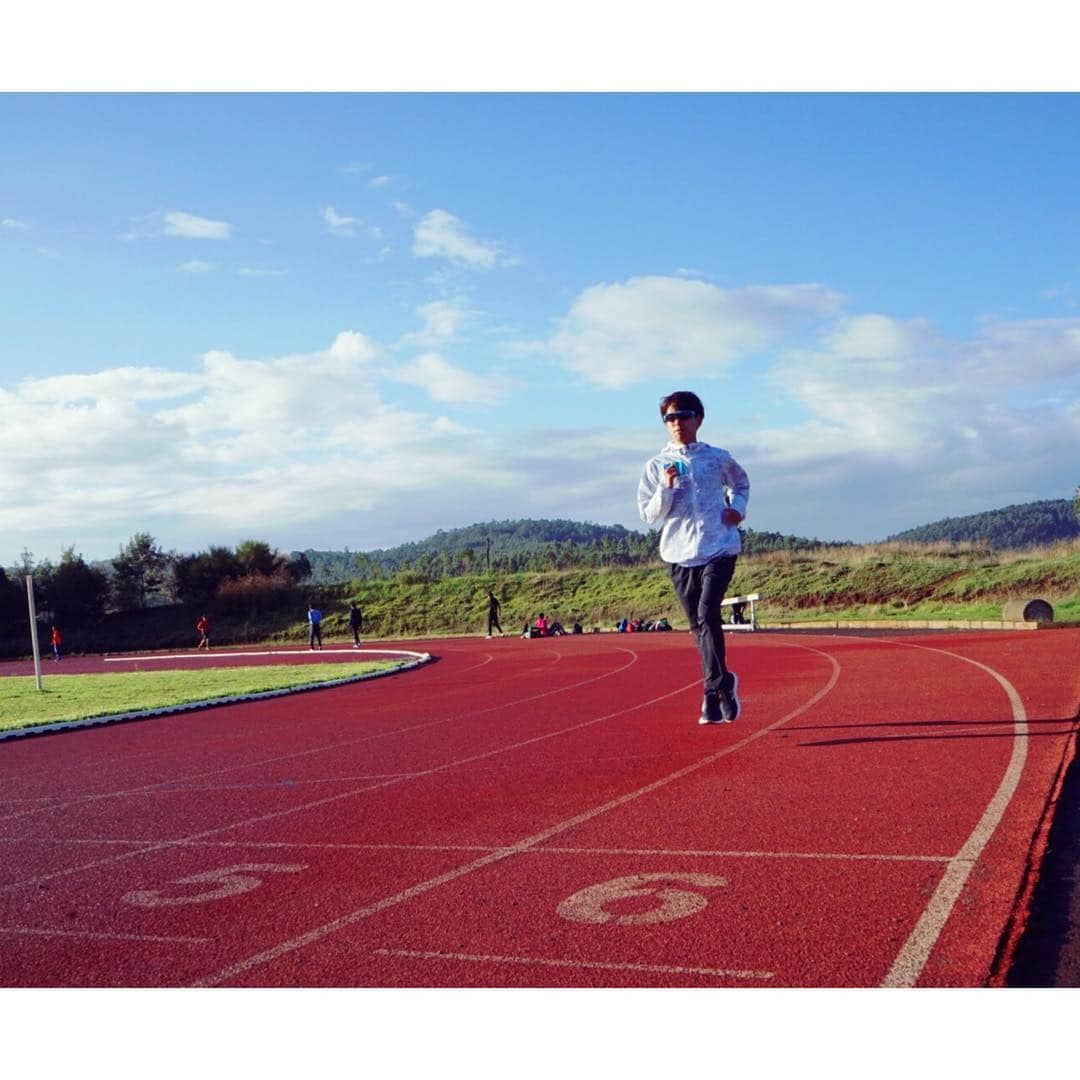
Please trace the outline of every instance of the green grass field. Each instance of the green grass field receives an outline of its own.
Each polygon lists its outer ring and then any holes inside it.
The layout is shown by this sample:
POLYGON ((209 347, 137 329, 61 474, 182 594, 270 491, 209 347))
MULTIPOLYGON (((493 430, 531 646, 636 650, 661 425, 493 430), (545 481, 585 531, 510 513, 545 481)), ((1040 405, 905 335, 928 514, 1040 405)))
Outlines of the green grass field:
POLYGON ((0 678, 0 731, 162 707, 227 696, 244 695, 316 682, 331 681, 400 666, 392 660, 356 663, 236 667, 212 669, 69 675, 44 673, 42 691, 38 690, 33 676, 0 678))

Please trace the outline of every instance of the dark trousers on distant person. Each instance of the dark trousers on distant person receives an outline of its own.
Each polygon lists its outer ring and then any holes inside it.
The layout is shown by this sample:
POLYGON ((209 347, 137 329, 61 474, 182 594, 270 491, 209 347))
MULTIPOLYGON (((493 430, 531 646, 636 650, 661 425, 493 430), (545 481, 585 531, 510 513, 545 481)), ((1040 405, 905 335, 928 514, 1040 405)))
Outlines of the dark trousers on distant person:
POLYGON ((487 634, 489 637, 492 635, 493 629, 497 629, 500 634, 504 633, 499 621, 498 616, 494 610, 489 610, 488 619, 487 634))
POLYGON ((671 564, 670 573, 676 593, 687 617, 701 657, 706 693, 719 691, 722 677, 726 674, 725 651, 721 604, 734 573, 737 556, 717 556, 703 566, 687 567, 671 564))
POLYGON ((320 623, 310 623, 310 631, 309 638, 310 648, 314 649, 317 641, 319 649, 323 646, 320 623))

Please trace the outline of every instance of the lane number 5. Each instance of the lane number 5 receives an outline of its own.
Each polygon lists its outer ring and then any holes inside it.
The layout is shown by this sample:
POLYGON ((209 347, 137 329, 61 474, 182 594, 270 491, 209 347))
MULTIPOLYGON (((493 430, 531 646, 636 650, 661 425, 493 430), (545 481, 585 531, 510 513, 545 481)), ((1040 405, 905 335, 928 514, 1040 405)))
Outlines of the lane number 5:
POLYGON ((725 886, 727 882, 725 878, 699 873, 654 872, 631 875, 590 886, 571 895, 558 906, 557 913, 570 921, 598 924, 636 925, 674 921, 694 915, 706 907, 708 901, 700 892, 661 886, 666 882, 682 883, 701 889, 725 886), (651 896, 658 903, 648 911, 621 915, 606 910, 606 906, 617 901, 651 896))
POLYGON ((123 902, 133 905, 150 908, 198 903, 227 898, 249 892, 262 884, 262 878, 253 874, 278 873, 297 873, 307 868, 302 865, 276 864, 240 864, 174 879, 169 885, 216 885, 216 888, 184 895, 168 896, 157 890, 137 890, 129 892, 122 897, 123 902))

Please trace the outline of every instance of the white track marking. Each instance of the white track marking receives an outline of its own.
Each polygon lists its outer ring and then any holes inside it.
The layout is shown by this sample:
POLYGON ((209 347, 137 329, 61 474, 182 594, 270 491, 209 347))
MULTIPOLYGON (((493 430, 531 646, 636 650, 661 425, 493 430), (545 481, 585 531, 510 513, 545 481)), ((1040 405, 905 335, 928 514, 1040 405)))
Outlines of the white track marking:
MULTIPOLYGON (((500 845, 484 844, 428 844, 295 841, 218 840, 173 840, 97 838, 31 837, 0 837, 0 843, 31 843, 84 846, 145 846, 149 844, 227 849, 266 848, 271 849, 426 852, 431 851, 460 851, 486 853, 500 850, 500 845)), ((550 845, 523 853, 531 856, 574 855, 620 857, 770 859, 949 863, 953 857, 944 855, 746 850, 666 849, 570 847, 550 845)))
POLYGON ((122 656, 103 656, 104 662, 121 663, 133 663, 199 659, 212 657, 216 659, 276 656, 307 657, 314 659, 323 654, 348 654, 359 660, 369 655, 383 655, 406 656, 420 658, 428 654, 408 650, 376 649, 343 647, 318 650, 299 649, 225 652, 218 650, 211 650, 204 652, 193 651, 181 654, 153 654, 122 656))
MULTIPOLYGON (((236 821, 184 837, 151 845, 142 850, 113 856, 27 879, 0 885, 0 893, 90 869, 177 846, 189 840, 198 839, 279 818, 394 785, 408 780, 432 775, 553 738, 621 716, 626 712, 662 701, 697 684, 696 680, 645 703, 612 713, 475 755, 450 761, 425 770, 357 788, 240 821, 236 821)), ((619 648, 623 652, 629 652, 633 659, 622 668, 603 676, 593 677, 581 683, 536 695, 544 697, 606 678, 631 666, 637 659, 637 654, 627 649, 619 648)), ((123 792, 74 800, 78 803, 130 793, 123 792)), ((136 791, 149 791, 162 788, 162 783, 136 791)), ((22 814, 11 815, 7 820, 36 812, 26 811, 22 814)))
MULTIPOLYGON (((326 936, 393 906, 412 899, 494 863, 520 854, 556 836, 696 772, 768 734, 810 709, 832 690, 838 680, 841 668, 835 657, 808 646, 797 645, 793 646, 823 656, 832 664, 832 674, 826 685, 801 705, 776 721, 743 739, 644 786, 578 814, 516 843, 507 846, 331 921, 241 961, 194 984, 201 987, 217 985, 286 954, 314 943, 326 936)), ((701 683, 696 680, 687 686, 611 715, 620 716, 653 705, 701 683)))
POLYGON ((0 927, 0 934, 29 936, 68 937, 122 941, 137 941, 161 943, 206 944, 213 940, 208 938, 114 933, 60 929, 16 927, 0 927))
POLYGON ((430 662, 433 657, 426 655, 393 667, 373 670, 358 674, 346 674, 341 677, 291 685, 270 690, 227 693, 221 696, 82 718, 0 731, 0 741, 9 741, 37 735, 57 733, 94 727, 110 726, 121 722, 145 720, 180 715, 215 707, 246 704, 285 697, 317 690, 329 690, 397 674, 430 662))
MULTIPOLYGON (((329 752, 336 752, 346 747, 454 722, 462 718, 466 713, 382 732, 365 735, 352 740, 341 741, 259 760, 145 785, 138 788, 78 796, 48 806, 29 809, 8 815, 2 820, 6 822, 54 809, 60 809, 117 797, 150 793, 169 785, 277 763, 329 752)), ((631 649, 616 646, 616 651, 630 654, 631 661, 607 673, 509 702, 470 712, 468 718, 528 703, 576 689, 620 674, 638 661, 638 655, 631 649)))
POLYGON ((774 972, 730 969, 722 969, 635 963, 626 963, 539 958, 430 952, 398 949, 375 949, 375 955, 438 961, 454 960, 458 961, 514 965, 528 965, 612 971, 625 971, 660 974, 696 975, 744 980, 767 981, 774 978, 774 972))
POLYGON ((643 925, 680 920, 702 912, 707 905, 707 898, 696 890, 726 886, 728 880, 718 876, 700 873, 659 871, 633 874, 585 887, 563 900, 555 910, 558 915, 569 921, 591 924, 643 925), (624 899, 654 897, 661 902, 647 911, 616 915, 607 910, 607 904, 624 899), (658 884, 672 882, 688 884, 695 887, 695 891, 671 888, 659 888, 658 884))
POLYGON ((936 653, 964 661, 984 671, 997 681, 1009 699, 1013 714, 1014 736, 1011 757, 999 785, 975 827, 960 850, 949 862, 942 878, 924 910, 881 985, 885 987, 911 987, 915 986, 971 872, 1001 820, 1017 788, 1027 755, 1027 716, 1021 698, 1011 683, 995 670, 973 659, 946 650, 902 642, 894 643, 936 653))
POLYGON ((131 905, 151 908, 202 903, 240 895, 259 887, 263 883, 261 877, 252 876, 256 873, 297 873, 307 869, 306 865, 245 863, 202 872, 170 880, 169 885, 198 885, 213 884, 218 887, 203 892, 176 896, 165 896, 158 890, 133 890, 121 896, 122 901, 131 905))

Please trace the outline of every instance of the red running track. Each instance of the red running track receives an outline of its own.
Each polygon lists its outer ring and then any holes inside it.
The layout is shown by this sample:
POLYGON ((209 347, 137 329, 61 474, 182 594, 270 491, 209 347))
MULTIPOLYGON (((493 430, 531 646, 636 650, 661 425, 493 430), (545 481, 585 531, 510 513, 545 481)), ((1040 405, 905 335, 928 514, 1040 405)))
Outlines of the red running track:
MULTIPOLYGON (((701 675, 687 633, 407 643, 438 657, 431 665, 384 679, 260 702, 0 743, 0 984, 7 986, 979 986, 998 979, 1022 920, 1031 874, 1061 772, 1074 750, 1080 695, 1080 630, 1050 632, 856 636, 759 633, 728 637, 730 662, 741 678, 743 716, 732 726, 698 727, 701 675)), ((64 669, 103 668, 95 658, 64 669)))

